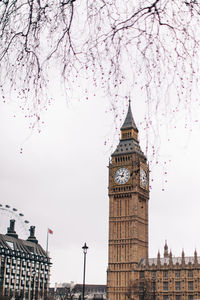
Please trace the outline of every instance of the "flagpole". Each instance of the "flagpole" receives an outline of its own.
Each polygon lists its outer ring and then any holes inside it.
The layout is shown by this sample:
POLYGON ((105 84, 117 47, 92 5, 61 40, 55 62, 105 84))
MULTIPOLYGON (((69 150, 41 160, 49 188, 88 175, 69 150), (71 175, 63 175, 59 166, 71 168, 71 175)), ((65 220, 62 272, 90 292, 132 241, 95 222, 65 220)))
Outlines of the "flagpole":
POLYGON ((47 229, 47 237, 46 250, 47 255, 48 253, 48 243, 49 233, 49 229, 47 229))

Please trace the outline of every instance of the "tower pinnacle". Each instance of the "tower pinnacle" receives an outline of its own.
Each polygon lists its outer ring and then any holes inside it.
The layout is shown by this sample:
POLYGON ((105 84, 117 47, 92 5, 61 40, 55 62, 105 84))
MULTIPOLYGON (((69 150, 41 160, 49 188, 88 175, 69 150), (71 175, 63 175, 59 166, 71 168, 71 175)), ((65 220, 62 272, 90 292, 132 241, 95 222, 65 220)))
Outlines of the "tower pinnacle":
POLYGON ((167 240, 165 240, 164 251, 164 256, 165 258, 169 257, 168 249, 167 240))
POLYGON ((131 109, 131 100, 129 97, 129 102, 127 114, 124 122, 121 128, 121 136, 120 141, 117 147, 117 148, 112 155, 113 156, 121 155, 122 154, 126 154, 137 153, 142 156, 145 157, 143 153, 140 148, 138 137, 138 130, 133 117, 131 109))
POLYGON ((131 100, 129 97, 129 102, 128 111, 124 122, 121 128, 121 130, 134 129, 137 133, 138 131, 138 130, 136 126, 135 121, 134 121, 131 109, 131 100))

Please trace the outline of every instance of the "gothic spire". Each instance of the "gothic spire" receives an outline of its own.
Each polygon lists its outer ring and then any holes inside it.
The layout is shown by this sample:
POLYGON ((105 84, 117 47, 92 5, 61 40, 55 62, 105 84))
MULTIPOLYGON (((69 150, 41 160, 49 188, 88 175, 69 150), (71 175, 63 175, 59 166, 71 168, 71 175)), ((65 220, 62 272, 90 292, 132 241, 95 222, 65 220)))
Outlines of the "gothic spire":
POLYGON ((173 263, 172 255, 172 251, 170 249, 169 258, 169 264, 172 265, 173 263))
POLYGON ((129 129, 133 129, 138 132, 138 130, 134 120, 133 117, 131 109, 131 101, 129 98, 129 103, 128 110, 125 120, 121 128, 121 130, 129 129))
POLYGON ((139 143, 138 134, 138 130, 134 121, 131 109, 131 101, 129 98, 129 102, 127 114, 124 122, 121 128, 121 136, 120 141, 117 147, 117 148, 112 155, 113 156, 117 156, 123 154, 129 154, 136 153, 145 158, 146 159, 140 147, 139 143))
POLYGON ((157 265, 160 266, 161 262, 160 255, 160 251, 158 249, 157 258, 157 265))
POLYGON ((167 258, 169 256, 168 251, 168 247, 167 242, 165 239, 164 252, 164 258, 167 258))
POLYGON ((184 249, 182 249, 182 256, 181 261, 184 266, 185 263, 185 256, 184 249))

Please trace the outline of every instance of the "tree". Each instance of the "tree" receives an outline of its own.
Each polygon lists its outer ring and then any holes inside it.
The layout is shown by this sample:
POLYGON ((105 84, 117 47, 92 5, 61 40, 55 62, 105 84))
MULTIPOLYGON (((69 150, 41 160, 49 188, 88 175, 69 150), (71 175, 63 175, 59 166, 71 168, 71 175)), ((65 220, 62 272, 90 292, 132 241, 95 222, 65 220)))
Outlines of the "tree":
POLYGON ((68 287, 58 287, 54 293, 54 295, 50 295, 55 299, 66 300, 73 300, 74 298, 75 292, 74 288, 68 287))
POLYGON ((143 278, 144 279, 138 279, 131 282, 128 288, 128 290, 126 294, 129 299, 131 300, 135 300, 135 298, 137 298, 143 300, 152 300, 153 298, 153 287, 152 282, 148 280, 143 278))
POLYGON ((40 119, 41 111, 46 110, 51 100, 49 92, 53 79, 51 74, 55 71, 67 93, 80 86, 82 78, 88 78, 89 82, 93 81, 94 87, 100 87, 111 100, 111 106, 117 118, 117 110, 121 101, 131 89, 142 89, 146 95, 147 113, 147 126, 151 125, 151 115, 158 111, 163 114, 176 114, 180 107, 189 111, 195 103, 199 104, 195 93, 198 88, 199 74, 199 52, 200 4, 198 0, 129 0, 125 1, 115 0, 17 0, 0 0, 0 7, 0 61, 1 65, 0 78, 0 84, 3 101, 9 101, 11 97, 18 97, 19 105, 27 117, 32 118, 32 128, 40 119), (171 96, 170 101, 167 96, 171 96))

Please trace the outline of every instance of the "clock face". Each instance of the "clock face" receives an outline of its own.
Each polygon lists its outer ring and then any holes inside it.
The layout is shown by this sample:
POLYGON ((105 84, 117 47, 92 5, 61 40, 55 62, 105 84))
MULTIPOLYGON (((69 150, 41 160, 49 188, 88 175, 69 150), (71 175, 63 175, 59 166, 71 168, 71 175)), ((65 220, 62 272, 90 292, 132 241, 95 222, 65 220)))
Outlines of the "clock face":
POLYGON ((140 179, 141 185, 142 187, 146 187, 147 185, 147 175, 145 171, 145 170, 142 169, 140 173, 140 179))
POLYGON ((117 184, 125 184, 127 181, 128 183, 128 181, 130 177, 130 173, 128 169, 126 168, 119 168, 116 172, 114 178, 114 179, 117 184))

